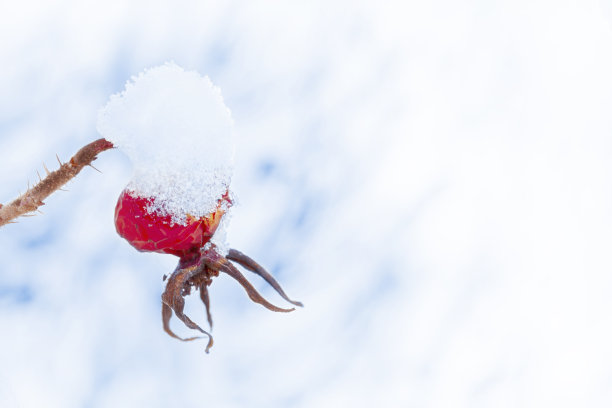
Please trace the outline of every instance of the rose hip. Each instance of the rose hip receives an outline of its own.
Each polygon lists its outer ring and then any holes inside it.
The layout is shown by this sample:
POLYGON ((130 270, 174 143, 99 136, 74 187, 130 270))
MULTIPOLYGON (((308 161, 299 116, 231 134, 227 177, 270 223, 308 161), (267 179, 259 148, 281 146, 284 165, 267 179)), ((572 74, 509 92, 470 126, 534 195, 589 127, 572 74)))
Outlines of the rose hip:
POLYGON ((180 257, 183 262, 197 257, 202 247, 211 239, 218 227, 225 210, 231 203, 227 193, 219 200, 216 211, 203 217, 198 218, 188 215, 185 225, 173 222, 171 215, 160 215, 149 211, 155 202, 155 198, 145 198, 137 196, 134 192, 127 189, 122 192, 119 198, 115 210, 115 225, 118 233, 139 251, 155 252, 172 254, 180 257))

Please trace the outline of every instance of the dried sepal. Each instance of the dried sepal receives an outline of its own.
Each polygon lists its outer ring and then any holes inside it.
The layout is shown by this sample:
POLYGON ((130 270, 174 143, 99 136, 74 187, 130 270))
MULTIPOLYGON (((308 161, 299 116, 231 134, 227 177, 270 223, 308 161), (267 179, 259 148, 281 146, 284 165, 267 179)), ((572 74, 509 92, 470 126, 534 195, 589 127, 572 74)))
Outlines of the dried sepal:
POLYGON ((254 302, 260 304, 272 311, 279 312, 290 312, 294 310, 294 308, 286 309, 275 306, 262 297, 241 272, 224 257, 220 255, 213 250, 207 250, 203 252, 202 261, 211 269, 226 273, 242 285, 249 297, 254 302))
POLYGON ((244 276, 229 260, 232 259, 251 270, 264 278, 284 299, 296 305, 301 306, 301 302, 292 301, 286 295, 278 283, 268 272, 249 257, 236 250, 231 250, 227 258, 219 254, 214 245, 207 245, 207 247, 201 250, 199 259, 196 264, 186 264, 180 261, 178 266, 168 279, 165 290, 162 296, 162 320, 164 329, 171 337, 184 341, 191 341, 201 337, 180 338, 170 329, 169 324, 173 312, 187 327, 198 331, 208 336, 209 340, 206 350, 208 352, 213 343, 212 336, 184 314, 185 297, 190 294, 192 288, 197 288, 200 292, 200 298, 205 306, 208 322, 212 330, 212 316, 210 312, 210 301, 207 287, 212 283, 212 277, 218 276, 220 272, 226 273, 239 282, 253 302, 258 303, 272 311, 279 312, 292 312, 294 308, 286 309, 275 306, 262 297, 244 276))
POLYGON ((209 337, 209 341, 206 350, 207 354, 213 343, 212 336, 183 313, 185 303, 184 296, 188 294, 191 286, 188 283, 190 278, 202 272, 199 267, 191 267, 189 268, 179 269, 175 270, 168 280, 165 291, 162 295, 162 317, 164 330, 171 336, 183 341, 192 341, 200 337, 193 337, 185 339, 178 336, 170 329, 169 322, 173 311, 176 316, 188 327, 192 329, 197 330, 209 337))
POLYGON ((207 316, 207 320, 209 324, 210 329, 212 330, 213 324, 212 316, 210 310, 210 300, 208 291, 207 286, 205 283, 200 286, 199 291, 200 289, 200 297, 202 301, 205 306, 205 308, 207 316))
POLYGON ((231 261, 238 263, 246 269, 260 276, 271 286, 272 286, 281 297, 288 302, 300 307, 303 307, 302 302, 291 300, 285 293, 278 282, 276 281, 272 275, 251 258, 239 251, 231 248, 226 258, 231 261))

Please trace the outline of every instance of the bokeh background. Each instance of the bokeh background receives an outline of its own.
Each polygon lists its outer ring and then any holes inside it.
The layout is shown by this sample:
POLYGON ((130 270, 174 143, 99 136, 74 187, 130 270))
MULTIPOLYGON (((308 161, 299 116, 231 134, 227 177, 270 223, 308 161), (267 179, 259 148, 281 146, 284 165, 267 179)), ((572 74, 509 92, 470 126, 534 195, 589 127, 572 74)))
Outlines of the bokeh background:
MULTIPOLYGON (((94 164, 103 174, 87 168, 63 191, 48 198, 42 214, 0 229, 0 407, 323 407, 364 406, 473 407, 611 406, 612 397, 612 4, 609 0, 321 1, 26 1, 0 2, 0 202, 10 202, 43 172, 43 161, 51 169, 94 138, 97 110, 136 73, 169 60, 209 76, 220 88, 236 122, 237 156, 233 188, 239 198, 229 232, 230 243, 268 267, 292 297, 302 300, 307 307, 287 315, 274 314, 251 302, 230 277, 218 277, 211 290, 215 346, 206 356, 203 342, 180 343, 161 330, 160 303, 163 275, 175 268, 175 257, 138 253, 114 233, 114 202, 130 178, 131 164, 120 151, 105 152, 94 164)), ((196 321, 206 321, 199 299, 189 301, 187 311, 196 321)), ((253 275, 250 280, 274 303, 285 303, 253 275)))

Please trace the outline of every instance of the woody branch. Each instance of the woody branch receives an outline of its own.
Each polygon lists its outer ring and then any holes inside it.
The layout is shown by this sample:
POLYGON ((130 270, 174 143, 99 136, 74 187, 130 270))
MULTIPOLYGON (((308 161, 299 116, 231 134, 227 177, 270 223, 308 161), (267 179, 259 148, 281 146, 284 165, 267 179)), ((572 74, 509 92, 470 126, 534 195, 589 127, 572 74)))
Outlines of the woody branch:
POLYGON ((40 206, 44 204, 44 200, 55 191, 59 189, 74 177, 86 166, 96 159, 99 153, 114 147, 112 143, 103 138, 95 141, 83 147, 66 163, 60 163, 60 169, 50 172, 47 169, 47 176, 12 202, 6 205, 0 204, 0 227, 6 224, 14 222, 17 217, 22 216, 37 210, 40 206))

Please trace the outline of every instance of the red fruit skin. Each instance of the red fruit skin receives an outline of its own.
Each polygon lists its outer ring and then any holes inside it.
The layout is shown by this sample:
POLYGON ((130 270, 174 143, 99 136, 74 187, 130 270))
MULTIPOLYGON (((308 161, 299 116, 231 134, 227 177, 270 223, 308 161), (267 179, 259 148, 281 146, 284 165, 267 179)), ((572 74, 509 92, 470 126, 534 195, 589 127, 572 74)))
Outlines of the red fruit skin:
POLYGON ((199 218, 195 218, 188 215, 187 224, 183 225, 172 223, 171 216, 161 216, 150 213, 146 210, 155 202, 153 198, 144 198, 134 195, 130 190, 124 190, 119 197, 115 211, 115 224, 118 234, 125 239, 137 250, 145 252, 155 252, 171 254, 178 256, 184 261, 198 257, 200 249, 209 241, 215 232, 225 211, 221 206, 224 200, 228 205, 232 205, 227 193, 220 199, 216 211, 206 216, 199 218))

